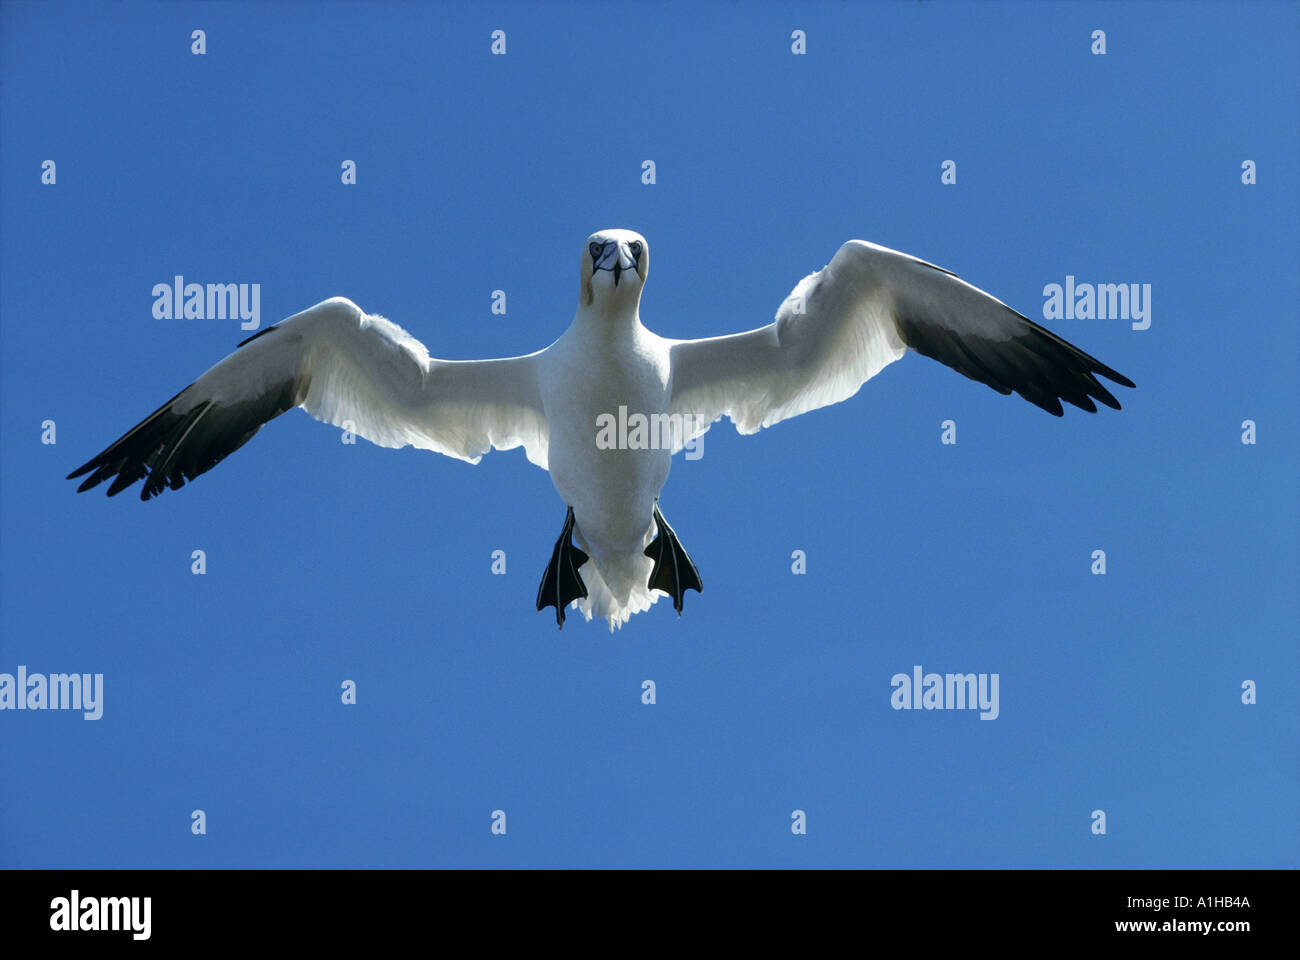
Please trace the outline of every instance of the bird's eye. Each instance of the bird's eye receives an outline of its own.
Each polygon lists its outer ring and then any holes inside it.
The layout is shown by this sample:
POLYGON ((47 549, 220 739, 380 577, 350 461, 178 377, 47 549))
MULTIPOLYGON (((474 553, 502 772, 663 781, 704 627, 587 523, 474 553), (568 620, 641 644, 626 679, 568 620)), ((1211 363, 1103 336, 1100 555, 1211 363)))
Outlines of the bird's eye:
POLYGON ((589 244, 589 253, 593 259, 598 258, 603 250, 603 244, 594 241, 589 244))
POLYGON ((634 258, 639 258, 643 249, 642 243, 638 241, 634 241, 628 246, 634 258))

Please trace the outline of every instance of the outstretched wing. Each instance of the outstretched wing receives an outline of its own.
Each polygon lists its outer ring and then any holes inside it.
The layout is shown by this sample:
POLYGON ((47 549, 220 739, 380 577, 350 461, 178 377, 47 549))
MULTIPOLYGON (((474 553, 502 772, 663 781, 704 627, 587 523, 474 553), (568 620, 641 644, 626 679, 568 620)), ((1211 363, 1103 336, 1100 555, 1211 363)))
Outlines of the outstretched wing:
POLYGON ((108 448, 69 475, 69 479, 91 474, 77 489, 83 492, 113 477, 107 492, 111 497, 143 477, 142 501, 206 472, 253 437, 264 423, 298 405, 317 419, 349 429, 379 445, 393 448, 412 445, 476 464, 488 450, 523 446, 530 462, 547 468, 548 429, 539 393, 535 355, 470 362, 432 359, 423 344, 386 319, 365 314, 347 298, 332 298, 254 335, 108 448))
POLYGON ((1127 378, 948 271, 908 255, 857 239, 845 243, 828 266, 802 280, 779 308, 775 322, 745 333, 671 344, 672 411, 706 425, 726 414, 743 434, 851 397, 870 378, 911 348, 1005 394, 1013 392, 1056 416, 1062 416, 1061 399, 1090 412, 1098 410, 1093 399, 1119 410, 1118 400, 1095 378, 1100 375, 1129 388, 1135 385, 1127 378))

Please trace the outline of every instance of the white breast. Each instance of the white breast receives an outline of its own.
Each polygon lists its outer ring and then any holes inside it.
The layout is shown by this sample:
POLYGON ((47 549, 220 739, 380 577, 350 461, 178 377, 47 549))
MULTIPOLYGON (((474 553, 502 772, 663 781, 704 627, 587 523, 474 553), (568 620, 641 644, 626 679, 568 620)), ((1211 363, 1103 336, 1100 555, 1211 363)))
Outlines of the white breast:
POLYGON ((640 554, 652 527, 652 505, 668 475, 672 452, 650 435, 649 420, 668 414, 669 344, 637 322, 618 331, 585 329, 578 322, 546 352, 541 370, 543 399, 550 428, 549 472, 557 492, 575 512, 577 539, 604 574, 617 594, 612 577, 634 557, 638 577, 643 563, 640 554), (635 427, 638 415, 648 425, 638 437, 635 427))

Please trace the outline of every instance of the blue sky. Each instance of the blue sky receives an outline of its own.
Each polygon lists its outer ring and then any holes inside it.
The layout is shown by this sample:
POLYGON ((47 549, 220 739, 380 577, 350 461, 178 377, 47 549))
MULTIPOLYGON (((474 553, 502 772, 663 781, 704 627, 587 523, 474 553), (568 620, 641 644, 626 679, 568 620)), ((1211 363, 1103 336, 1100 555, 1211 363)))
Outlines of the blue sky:
POLYGON ((1296 866, 1300 849, 1298 472, 1297 7, 1291 4, 1032 4, 84 5, 0 5, 0 671, 103 673, 103 714, 0 711, 0 865, 26 867, 457 866, 1296 866), (582 240, 605 226, 638 229, 654 249, 641 317, 663 336, 710 336, 765 324, 794 284, 857 236, 951 268, 1136 381, 1119 411, 1053 417, 910 353, 844 402, 745 438, 716 424, 698 461, 676 459, 661 504, 704 576, 679 621, 665 599, 616 634, 572 616, 562 634, 532 603, 565 509, 546 476, 515 449, 471 466, 425 452, 341 444, 339 432, 292 410, 209 474, 152 502, 83 493, 62 479, 247 337, 236 320, 155 320, 152 286, 173 279, 260 284, 262 326, 337 294, 397 321, 444 359, 515 355, 547 346, 572 318, 582 240), (892 676, 924 670, 999 675, 999 714, 891 709, 892 676), (1045 285, 1078 282, 1151 284, 1150 329, 1119 319, 1042 320, 1045 285), (494 289, 507 291, 507 315, 490 312, 494 289), (506 55, 489 52, 494 29, 506 31, 506 55), (506 811, 506 835, 491 834, 492 811, 506 811), (807 835, 792 834, 792 811, 806 811, 807 835))

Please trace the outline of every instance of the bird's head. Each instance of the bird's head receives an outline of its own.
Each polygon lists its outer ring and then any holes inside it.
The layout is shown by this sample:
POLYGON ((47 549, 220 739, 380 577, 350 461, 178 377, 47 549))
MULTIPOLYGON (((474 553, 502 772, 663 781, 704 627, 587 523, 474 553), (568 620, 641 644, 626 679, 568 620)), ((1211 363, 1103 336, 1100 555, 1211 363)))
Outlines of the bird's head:
POLYGON ((598 301, 611 303, 626 299, 635 304, 639 299, 642 287, 648 274, 648 245, 643 237, 634 231, 619 229, 609 229, 596 232, 588 237, 583 246, 580 274, 580 306, 590 306, 598 301))

